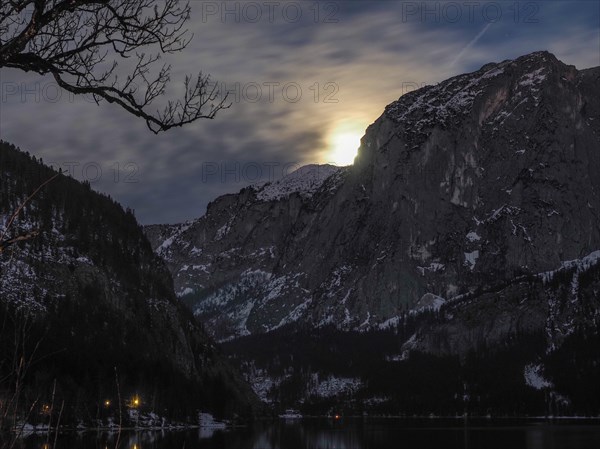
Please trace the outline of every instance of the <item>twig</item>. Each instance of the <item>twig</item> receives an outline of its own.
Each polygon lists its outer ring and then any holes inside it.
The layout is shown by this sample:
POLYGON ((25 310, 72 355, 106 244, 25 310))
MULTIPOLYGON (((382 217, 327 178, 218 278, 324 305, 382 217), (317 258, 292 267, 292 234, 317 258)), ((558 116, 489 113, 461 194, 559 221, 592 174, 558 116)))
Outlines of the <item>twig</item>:
POLYGON ((51 403, 49 413, 48 428, 46 441, 46 445, 48 445, 51 431, 52 416, 54 408, 54 403, 56 388, 56 379, 54 379, 54 380, 51 403))
POLYGON ((8 247, 20 241, 22 241, 32 239, 39 235, 39 230, 35 230, 25 234, 9 239, 0 242, 0 253, 2 252, 8 247))
POLYGON ((56 444, 58 436, 59 429, 60 423, 61 418, 64 406, 64 400, 63 398, 61 405, 61 407, 59 413, 58 420, 56 426, 54 442, 52 448, 56 449, 57 445, 56 444))
POLYGON ((122 426, 122 405, 121 401, 120 388, 118 378, 117 366, 114 367, 115 374, 115 378, 117 387, 117 391, 119 407, 119 425, 117 437, 117 440, 115 444, 115 449, 118 449, 120 441, 121 432, 122 426))
MULTIPOLYGON (((36 406, 39 399, 39 396, 32 404, 26 416, 21 425, 18 429, 16 434, 9 447, 11 449, 13 448, 19 438, 22 434, 29 418, 31 416, 31 412, 33 411, 36 406)), ((16 425, 15 428, 17 428, 16 425)))

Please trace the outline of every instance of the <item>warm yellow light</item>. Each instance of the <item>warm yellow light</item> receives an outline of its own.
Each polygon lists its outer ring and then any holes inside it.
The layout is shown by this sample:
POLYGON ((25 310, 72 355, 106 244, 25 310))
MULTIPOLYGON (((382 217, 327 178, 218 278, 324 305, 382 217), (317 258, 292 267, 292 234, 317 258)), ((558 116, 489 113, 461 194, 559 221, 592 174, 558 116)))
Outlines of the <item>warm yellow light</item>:
POLYGON ((104 405, 107 407, 109 407, 111 403, 110 400, 105 400, 104 405))
POLYGON ((131 407, 138 407, 140 405, 141 401, 139 397, 140 396, 134 396, 131 400, 131 407))
POLYGON ((353 162, 357 152, 363 132, 363 127, 353 122, 345 122, 335 127, 331 132, 329 138, 329 150, 326 162, 330 162, 340 166, 351 165, 353 162))

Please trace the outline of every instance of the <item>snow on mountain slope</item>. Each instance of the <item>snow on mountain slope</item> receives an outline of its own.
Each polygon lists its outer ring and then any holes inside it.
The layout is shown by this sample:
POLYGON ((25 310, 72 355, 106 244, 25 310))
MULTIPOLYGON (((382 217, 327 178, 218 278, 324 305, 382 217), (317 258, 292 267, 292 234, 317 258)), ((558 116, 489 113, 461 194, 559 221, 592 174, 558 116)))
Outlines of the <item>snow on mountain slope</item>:
POLYGON ((299 214, 301 210, 316 207, 337 192, 349 168, 329 165, 308 165, 273 183, 249 186, 235 195, 223 195, 208 206, 206 216, 180 225, 158 225, 145 227, 145 231, 155 250, 168 264, 173 274, 177 294, 186 301, 194 301, 194 312, 203 318, 209 330, 220 329, 213 335, 222 340, 259 331, 269 331, 301 319, 311 302, 309 291, 302 285, 306 276, 302 270, 278 274, 276 268, 282 255, 280 249, 294 232, 296 224, 289 214, 299 214), (259 317, 267 315, 266 321, 259 317), (194 300, 201 297, 202 301, 194 300))
POLYGON ((311 197, 314 193, 318 191, 326 180, 333 175, 339 172, 342 168, 332 165, 326 164, 322 165, 312 164, 300 168, 278 180, 272 182, 257 184, 252 186, 256 191, 257 198, 262 201, 272 201, 280 200, 287 197, 293 193, 297 193, 304 197, 311 197))
POLYGON ((169 237, 165 239, 159 247, 155 249, 156 253, 161 256, 167 253, 169 248, 173 242, 177 237, 185 232, 191 226, 192 222, 187 222, 182 224, 176 225, 169 229, 172 231, 169 237))
MULTIPOLYGON (((506 73, 514 61, 508 60, 498 64, 489 64, 483 67, 476 74, 470 73, 459 75, 441 83, 411 92, 386 107, 386 115, 397 122, 408 122, 418 130, 428 126, 434 126, 446 123, 458 114, 465 114, 473 111, 478 99, 495 83, 495 79, 506 73)), ((537 103, 540 85, 546 78, 550 70, 546 65, 539 67, 554 57, 545 52, 537 52, 519 59, 524 70, 512 81, 515 92, 509 95, 508 89, 504 88, 499 90, 487 100, 486 106, 481 113, 480 120, 484 120, 492 113, 504 106, 507 101, 513 104, 521 104, 532 99, 537 103)), ((504 112, 500 117, 505 119, 509 112, 504 112)))

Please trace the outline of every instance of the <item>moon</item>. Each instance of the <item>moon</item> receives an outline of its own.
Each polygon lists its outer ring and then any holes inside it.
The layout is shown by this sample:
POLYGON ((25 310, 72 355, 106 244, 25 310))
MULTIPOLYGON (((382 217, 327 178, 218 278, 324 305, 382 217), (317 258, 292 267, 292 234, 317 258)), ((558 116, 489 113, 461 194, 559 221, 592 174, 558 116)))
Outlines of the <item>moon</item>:
POLYGON ((334 129, 331 133, 329 139, 329 146, 328 157, 330 162, 340 166, 345 166, 353 164, 354 158, 356 157, 360 142, 363 133, 357 125, 349 124, 342 124, 334 129))

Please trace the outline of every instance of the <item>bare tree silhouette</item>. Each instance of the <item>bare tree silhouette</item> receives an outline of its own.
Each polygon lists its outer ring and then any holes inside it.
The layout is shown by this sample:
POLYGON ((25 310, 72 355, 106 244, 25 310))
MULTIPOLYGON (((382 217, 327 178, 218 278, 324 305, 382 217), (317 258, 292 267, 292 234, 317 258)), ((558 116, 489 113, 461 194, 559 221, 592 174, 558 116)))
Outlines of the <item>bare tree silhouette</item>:
POLYGON ((185 92, 182 99, 168 101, 161 110, 150 111, 152 102, 164 94, 170 81, 171 66, 163 63, 153 76, 151 70, 163 54, 179 52, 189 44, 191 35, 185 25, 191 15, 189 3, 182 4, 177 0, 3 0, 0 4, 0 67, 15 68, 44 75, 50 74, 61 88, 74 94, 91 95, 97 104, 102 100, 119 105, 132 114, 145 120, 150 130, 156 133, 193 122, 201 118, 213 119, 217 112, 228 107, 226 96, 220 99, 216 84, 210 83, 210 76, 200 72, 196 77, 186 76, 184 83, 185 92), (124 80, 117 72, 118 62, 130 67, 124 80))

